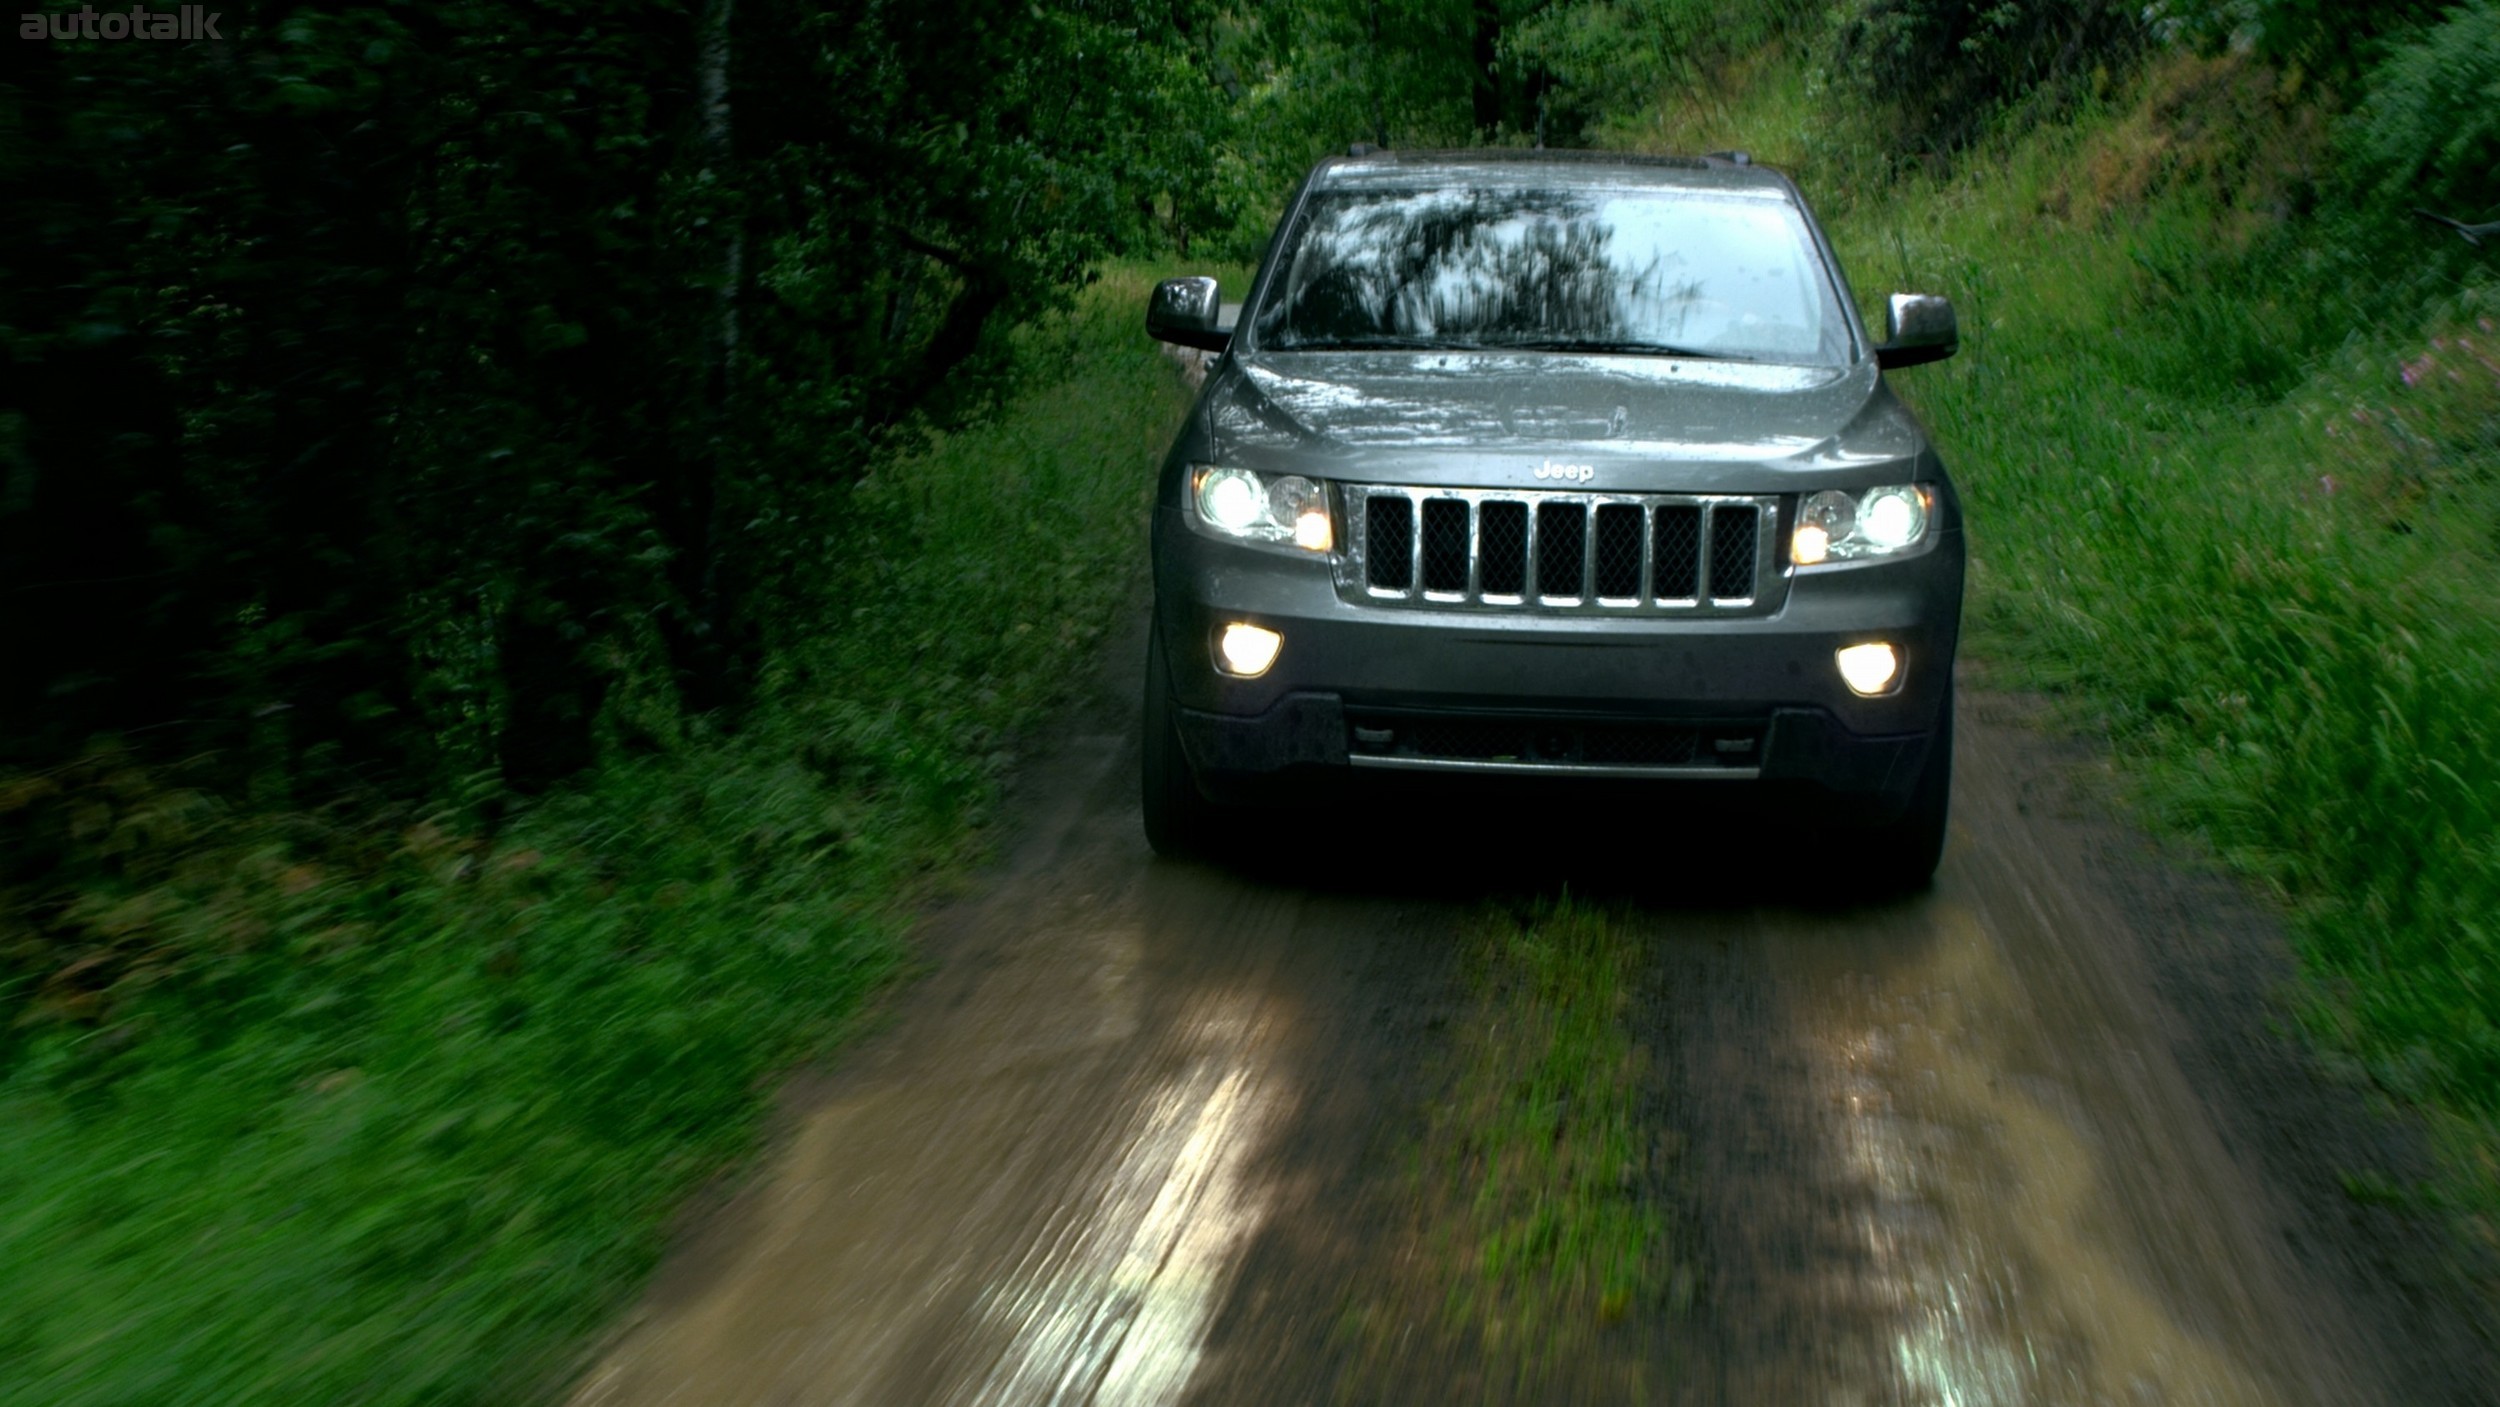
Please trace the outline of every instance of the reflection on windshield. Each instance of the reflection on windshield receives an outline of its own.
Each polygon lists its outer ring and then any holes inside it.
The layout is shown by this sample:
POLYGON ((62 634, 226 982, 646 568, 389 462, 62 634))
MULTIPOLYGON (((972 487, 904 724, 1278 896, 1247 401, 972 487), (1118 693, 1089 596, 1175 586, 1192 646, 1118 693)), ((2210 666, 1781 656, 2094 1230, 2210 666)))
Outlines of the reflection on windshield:
POLYGON ((1326 193, 1314 200, 1291 238, 1280 280, 1263 302, 1255 323, 1259 343, 1271 349, 1453 347, 1658 353, 1835 366, 1847 360, 1846 325, 1798 210, 1784 200, 1675 190, 1564 191, 1523 188, 1326 193))

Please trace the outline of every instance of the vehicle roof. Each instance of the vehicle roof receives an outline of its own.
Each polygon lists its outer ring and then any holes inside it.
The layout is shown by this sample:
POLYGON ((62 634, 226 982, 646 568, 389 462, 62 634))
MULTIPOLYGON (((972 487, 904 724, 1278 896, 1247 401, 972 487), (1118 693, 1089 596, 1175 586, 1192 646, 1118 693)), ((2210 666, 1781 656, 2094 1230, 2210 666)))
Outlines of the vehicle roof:
POLYGON ((1791 195, 1794 188, 1781 172, 1720 157, 1669 156, 1566 149, 1471 148, 1439 150, 1381 151, 1331 158, 1320 163, 1312 178, 1315 189, 1363 188, 1405 189, 1469 183, 1532 184, 1549 187, 1674 187, 1733 194, 1791 195))

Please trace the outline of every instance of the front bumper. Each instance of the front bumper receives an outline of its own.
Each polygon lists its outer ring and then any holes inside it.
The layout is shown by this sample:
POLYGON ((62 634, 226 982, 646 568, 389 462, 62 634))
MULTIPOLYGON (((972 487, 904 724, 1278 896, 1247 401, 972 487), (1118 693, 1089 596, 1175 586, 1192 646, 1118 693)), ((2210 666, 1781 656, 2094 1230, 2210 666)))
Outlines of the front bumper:
MULTIPOLYGON (((1853 814, 1884 820, 1906 805, 1927 757, 1935 732, 1872 736, 1853 733, 1818 708, 1779 708, 1760 719, 1694 720, 1705 748, 1693 765, 1677 767, 1611 766, 1582 760, 1462 760, 1427 766, 1399 766, 1395 753, 1368 750, 1353 738, 1362 724, 1417 723, 1433 718, 1429 711, 1350 714, 1341 697, 1296 692, 1259 716, 1239 717, 1181 708, 1175 712, 1182 740, 1206 792, 1222 801, 1276 801, 1353 782, 1368 772, 1387 782, 1518 784, 1547 780, 1648 787, 1677 783, 1722 789, 1730 783, 1757 783, 1767 790, 1820 792, 1853 814), (1736 759, 1705 750, 1711 741, 1747 742, 1747 755, 1736 759)), ((1521 721, 1529 735, 1560 720, 1554 715, 1528 715, 1521 721)), ((1478 724, 1488 714, 1455 710, 1450 716, 1478 724)), ((1629 724, 1634 720, 1598 719, 1605 727, 1629 724)))
MULTIPOLYGON (((1265 790, 1322 772, 1384 767, 1387 750, 1358 741, 1358 724, 1376 740, 1395 720, 1515 720, 1524 725, 1692 730, 1702 751, 1692 765, 1658 772, 1662 776, 1797 783, 1858 797, 1882 808, 1908 795, 1948 694, 1959 623, 1963 568, 1959 531, 1945 529, 1930 548, 1907 558, 1793 573, 1777 609, 1762 615, 1691 618, 1562 616, 1513 610, 1385 608, 1343 600, 1325 562, 1211 540, 1168 510, 1156 513, 1156 610, 1185 751, 1211 791, 1265 790), (1215 670, 1211 642, 1230 621, 1260 623, 1285 637, 1275 664, 1259 679, 1234 679, 1215 670), (1867 640, 1887 640, 1903 652, 1902 682, 1881 698, 1858 698, 1839 679, 1833 653, 1867 640)), ((1488 753, 1491 771, 1600 773, 1596 746, 1572 742, 1488 753)))

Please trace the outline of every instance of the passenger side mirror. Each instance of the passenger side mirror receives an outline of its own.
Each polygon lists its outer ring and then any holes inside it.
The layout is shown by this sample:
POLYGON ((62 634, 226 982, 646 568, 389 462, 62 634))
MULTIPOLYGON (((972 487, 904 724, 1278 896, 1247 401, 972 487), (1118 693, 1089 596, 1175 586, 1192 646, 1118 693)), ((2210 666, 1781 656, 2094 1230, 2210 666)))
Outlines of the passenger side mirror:
POLYGON ((1958 319, 1950 301, 1940 295, 1892 294, 1886 308, 1886 341, 1875 349, 1878 366, 1887 370, 1909 367, 1950 358, 1958 349, 1958 319))
POLYGON ((1160 281, 1151 295, 1146 318, 1147 332, 1157 340, 1219 353, 1227 348, 1232 329, 1224 324, 1217 280, 1210 277, 1187 277, 1160 281))

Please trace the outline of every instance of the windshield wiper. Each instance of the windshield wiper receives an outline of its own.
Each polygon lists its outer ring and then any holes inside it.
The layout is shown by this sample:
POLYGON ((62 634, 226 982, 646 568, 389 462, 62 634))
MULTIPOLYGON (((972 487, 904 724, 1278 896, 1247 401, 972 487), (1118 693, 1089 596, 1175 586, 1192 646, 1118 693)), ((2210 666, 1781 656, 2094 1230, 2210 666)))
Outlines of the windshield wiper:
POLYGON ((1525 351, 1647 355, 1751 363, 1757 358, 1634 339, 1615 340, 1576 338, 1527 339, 1488 341, 1467 341, 1429 336, 1381 335, 1289 342, 1272 349, 1279 351, 1420 350, 1455 352, 1492 352, 1525 351))
POLYGON ((1482 345, 1488 350, 1516 350, 1669 356, 1690 359, 1742 362, 1754 362, 1751 357, 1642 340, 1619 340, 1572 338, 1507 340, 1482 345))
POLYGON ((1279 344, 1273 349, 1281 351, 1391 350, 1477 350, 1475 344, 1457 343, 1434 337, 1383 334, 1306 340, 1297 339, 1279 344))

